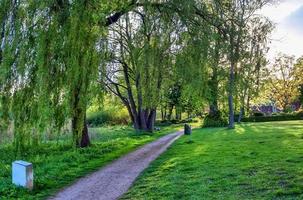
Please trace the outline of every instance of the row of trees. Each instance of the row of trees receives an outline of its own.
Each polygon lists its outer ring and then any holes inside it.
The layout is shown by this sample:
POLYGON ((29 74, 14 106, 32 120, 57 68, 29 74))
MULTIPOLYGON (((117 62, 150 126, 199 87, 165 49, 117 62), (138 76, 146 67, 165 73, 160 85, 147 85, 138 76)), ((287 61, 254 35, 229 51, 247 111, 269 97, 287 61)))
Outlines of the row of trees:
POLYGON ((234 110, 240 106, 242 115, 259 88, 262 70, 266 63, 264 56, 267 51, 267 39, 272 27, 271 21, 255 13, 270 0, 258 0, 190 1, 170 0, 163 1, 149 0, 108 1, 104 0, 80 0, 74 1, 64 0, 31 1, 13 0, 0 0, 0 39, 1 43, 0 56, 0 90, 2 119, 13 122, 14 126, 16 149, 20 150, 32 143, 33 135, 50 127, 59 133, 62 126, 71 118, 75 146, 84 147, 90 144, 86 122, 86 111, 90 101, 106 91, 118 96, 127 109, 136 130, 153 131, 157 110, 161 109, 163 118, 170 119, 175 108, 177 118, 186 110, 190 115, 193 111, 201 109, 202 105, 209 104, 209 117, 218 117, 221 109, 228 105, 229 128, 234 128, 234 110))

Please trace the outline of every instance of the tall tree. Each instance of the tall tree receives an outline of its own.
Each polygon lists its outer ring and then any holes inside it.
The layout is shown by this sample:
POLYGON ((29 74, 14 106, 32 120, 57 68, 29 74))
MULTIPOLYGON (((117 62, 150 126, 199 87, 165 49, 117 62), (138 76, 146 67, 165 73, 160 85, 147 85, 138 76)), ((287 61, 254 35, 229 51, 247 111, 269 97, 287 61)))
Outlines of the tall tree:
POLYGON ((109 4, 106 0, 90 1, 85 0, 75 1, 62 0, 48 1, 28 1, 6 0, 1 2, 0 22, 1 26, 1 63, 0 86, 1 104, 6 114, 10 113, 15 126, 15 143, 17 149, 23 148, 25 142, 30 143, 29 137, 36 132, 42 132, 46 127, 53 126, 59 131, 68 119, 72 118, 73 123, 73 145, 84 147, 89 145, 85 115, 87 103, 90 98, 90 86, 97 78, 97 72, 100 61, 98 54, 101 50, 98 46, 99 40, 106 33, 107 27, 114 23, 124 14, 135 5, 133 1, 122 2, 114 0, 109 4))
POLYGON ((159 103, 160 95, 160 90, 162 86, 164 75, 169 73, 170 57, 170 50, 174 39, 170 36, 175 30, 165 20, 161 14, 150 7, 141 7, 123 18, 117 25, 112 27, 109 41, 110 61, 103 74, 106 74, 105 84, 111 92, 119 97, 128 110, 131 118, 134 125, 135 129, 140 130, 153 131, 156 114, 156 110, 159 103))
POLYGON ((246 33, 244 37, 245 46, 243 45, 241 56, 241 61, 239 62, 239 66, 237 70, 236 82, 237 86, 236 90, 239 103, 239 115, 238 122, 240 122, 242 117, 245 113, 245 106, 247 111, 249 111, 250 103, 250 99, 256 97, 259 93, 260 89, 264 83, 265 72, 265 68, 267 64, 267 61, 265 56, 268 50, 268 37, 272 30, 273 30, 273 26, 271 22, 265 18, 261 17, 257 17, 250 20, 249 25, 250 29, 246 33))
MULTIPOLYGON (((297 77, 301 76, 301 73, 295 73, 300 71, 299 68, 295 67, 295 60, 293 56, 289 56, 284 54, 280 54, 275 60, 275 61, 268 71, 268 84, 270 90, 269 94, 269 98, 275 101, 279 108, 286 112, 290 109, 290 105, 294 102, 299 95, 299 91, 300 81, 297 77)), ((302 68, 301 71, 302 73, 302 68)))
POLYGON ((229 128, 234 128, 234 103, 235 81, 235 73, 238 66, 241 55, 242 49, 245 45, 245 38, 246 32, 250 29, 249 25, 249 21, 253 18, 259 16, 254 16, 257 10, 262 8, 266 4, 271 1, 267 0, 258 1, 260 0, 247 1, 245 0, 229 0, 231 1, 215 2, 214 5, 216 15, 219 17, 219 23, 216 25, 226 39, 228 46, 229 50, 228 57, 230 63, 228 84, 227 88, 228 94, 228 100, 229 122, 229 128))

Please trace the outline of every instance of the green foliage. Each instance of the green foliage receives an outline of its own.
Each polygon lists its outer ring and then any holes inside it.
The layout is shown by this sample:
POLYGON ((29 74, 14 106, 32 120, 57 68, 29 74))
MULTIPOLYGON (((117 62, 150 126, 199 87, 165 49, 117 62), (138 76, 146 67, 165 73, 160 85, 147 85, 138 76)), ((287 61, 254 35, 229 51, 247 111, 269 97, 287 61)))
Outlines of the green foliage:
POLYGON ((164 127, 159 131, 152 135, 144 133, 139 134, 130 127, 122 126, 114 126, 116 127, 98 128, 90 129, 93 145, 87 148, 79 149, 71 148, 69 141, 64 140, 59 143, 49 142, 42 145, 32 147, 27 149, 23 156, 19 158, 33 163, 34 169, 34 190, 30 192, 24 189, 13 186, 11 182, 11 163, 16 159, 13 146, 9 145, 4 146, 0 146, 0 199, 44 199, 51 194, 59 190, 63 187, 72 183, 77 179, 98 169, 108 163, 148 142, 150 142, 166 134, 181 128, 183 126, 176 126, 164 127))
POLYGON ((216 115, 212 115, 208 114, 204 117, 202 127, 226 127, 228 124, 227 118, 220 112, 219 111, 216 115))
POLYGON ((89 125, 94 127, 103 125, 107 124, 108 125, 126 125, 130 123, 130 119, 127 110, 123 109, 121 110, 111 109, 107 109, 105 110, 104 110, 89 114, 87 117, 87 122, 89 125))
POLYGON ((302 147, 303 143, 302 135, 303 129, 302 121, 287 121, 289 122, 255 123, 236 125, 236 130, 231 130, 223 128, 215 128, 199 129, 193 130, 192 139, 193 142, 189 143, 187 137, 182 137, 177 141, 163 154, 147 168, 137 180, 129 191, 122 199, 202 199, 206 200, 221 199, 265 199, 296 200, 303 199, 303 184, 302 157, 303 151, 302 147))
POLYGON ((255 116, 244 118, 242 118, 242 122, 264 122, 277 121, 281 121, 298 120, 302 120, 303 118, 303 112, 301 111, 302 112, 292 113, 284 113, 271 116, 265 116, 263 115, 259 116, 255 116))
POLYGON ((191 123, 195 124, 200 122, 201 121, 197 118, 187 118, 189 119, 178 120, 172 119, 174 120, 166 120, 156 121, 156 125, 159 126, 168 126, 174 124, 178 124, 191 123))
POLYGON ((302 82, 301 77, 302 75, 303 65, 300 65, 299 60, 296 65, 294 56, 289 56, 285 54, 279 54, 275 59, 275 61, 273 65, 269 67, 269 74, 267 79, 269 87, 267 93, 268 99, 272 100, 277 106, 279 108, 283 110, 283 112, 289 112, 292 103, 297 100, 300 94, 299 87, 302 82))
MULTIPOLYGON (((179 117, 184 110, 189 114, 202 110, 203 104, 209 100, 207 96, 210 68, 216 68, 219 62, 224 72, 229 61, 237 62, 249 51, 248 47, 252 42, 257 49, 262 49, 259 43, 266 39, 266 34, 256 34, 251 37, 250 32, 258 33, 270 29, 269 25, 251 14, 265 3, 265 0, 259 1, 227 1, 222 4, 212 1, 181 1, 177 0, 161 1, 130 0, 124 1, 116 0, 70 1, 66 0, 24 1, 0 0, 0 40, 1 44, 0 57, 0 99, 1 111, 0 122, 7 120, 10 114, 14 125, 15 139, 14 143, 18 152, 22 152, 23 146, 35 144, 33 133, 50 129, 57 134, 68 120, 72 119, 74 138, 73 142, 78 144, 83 131, 87 107, 98 93, 94 90, 99 82, 106 82, 106 88, 121 98, 124 104, 132 114, 131 119, 135 121, 141 113, 150 112, 149 119, 154 119, 154 112, 160 104, 160 96, 165 96, 166 88, 176 84, 181 87, 167 101, 174 101, 179 117), (213 47, 218 39, 222 42, 217 49, 213 47), (109 20, 109 16, 115 17, 109 20)), ((222 75, 214 80, 216 87, 225 88, 227 76, 222 75), (218 84, 219 79, 225 79, 218 84)), ((216 94, 215 99, 225 96, 224 91, 221 96, 216 94)), ((262 61, 250 60, 254 64, 262 61)), ((252 69, 252 65, 245 65, 252 69)), ((101 85, 102 91, 105 85, 101 85)), ((148 123, 149 127, 154 123, 148 123)))
POLYGON ((260 117, 265 115, 261 112, 254 112, 253 115, 255 117, 260 117))
POLYGON ((20 153, 26 144, 31 142, 31 132, 39 132, 52 127, 54 132, 58 132, 68 119, 73 118, 74 124, 73 130, 76 141, 81 135, 87 105, 92 95, 91 89, 98 76, 98 70, 100 62, 100 49, 98 45, 99 39, 105 36, 107 30, 103 25, 104 19, 118 6, 124 6, 124 4, 113 0, 110 5, 107 1, 102 0, 90 1, 55 1, 51 0, 43 1, 1 1, 0 18, 1 47, 0 54, 0 93, 3 116, 11 114, 15 128, 15 147, 20 153))

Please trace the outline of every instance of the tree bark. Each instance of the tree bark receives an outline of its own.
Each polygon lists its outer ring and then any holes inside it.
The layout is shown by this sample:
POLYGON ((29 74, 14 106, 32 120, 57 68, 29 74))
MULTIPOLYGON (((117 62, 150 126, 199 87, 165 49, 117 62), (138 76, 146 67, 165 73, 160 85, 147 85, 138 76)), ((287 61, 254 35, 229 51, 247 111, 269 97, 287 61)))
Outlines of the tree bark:
POLYGON ((229 115, 229 123, 228 128, 233 129, 235 128, 234 123, 234 112, 233 97, 234 81, 234 76, 235 62, 233 61, 231 61, 230 70, 229 78, 228 93, 228 99, 229 115))
POLYGON ((156 109, 151 109, 148 119, 147 124, 147 131, 152 132, 153 132, 154 128, 155 121, 156 117, 156 109))
POLYGON ((212 67, 212 73, 210 81, 210 91, 211 95, 209 99, 209 115, 212 116, 217 116, 219 111, 218 104, 218 71, 220 56, 220 39, 218 38, 215 45, 214 60, 212 67))
POLYGON ((167 120, 169 120, 169 122, 172 118, 173 110, 174 106, 170 105, 169 106, 168 115, 167 116, 167 120))
POLYGON ((249 114, 250 112, 250 102, 251 96, 250 98, 250 94, 248 91, 248 94, 246 104, 246 114, 249 114))
POLYGON ((240 109, 238 120, 238 123, 240 123, 242 119, 242 117, 244 114, 244 108, 243 105, 240 109))
POLYGON ((87 123, 86 120, 86 114, 84 118, 84 123, 82 133, 80 145, 81 148, 86 147, 90 145, 90 140, 89 136, 87 123))
POLYGON ((88 147, 90 144, 90 140, 88 132, 88 129, 86 121, 86 117, 85 116, 83 121, 82 121, 80 116, 79 115, 75 115, 72 120, 72 129, 74 142, 76 147, 82 147, 80 148, 88 147), (81 123, 81 120, 83 124, 80 127, 82 127, 80 131, 79 128, 79 124, 81 123))
POLYGON ((3 57, 3 53, 2 46, 1 46, 5 36, 5 20, 3 20, 2 25, 2 31, 0 35, 0 65, 2 63, 3 57))
POLYGON ((72 127, 73 137, 73 141, 76 147, 86 147, 90 145, 90 141, 88 133, 88 129, 86 121, 86 106, 83 106, 83 102, 81 102, 81 98, 85 98, 84 96, 80 94, 81 92, 81 83, 74 89, 73 106, 72 127))

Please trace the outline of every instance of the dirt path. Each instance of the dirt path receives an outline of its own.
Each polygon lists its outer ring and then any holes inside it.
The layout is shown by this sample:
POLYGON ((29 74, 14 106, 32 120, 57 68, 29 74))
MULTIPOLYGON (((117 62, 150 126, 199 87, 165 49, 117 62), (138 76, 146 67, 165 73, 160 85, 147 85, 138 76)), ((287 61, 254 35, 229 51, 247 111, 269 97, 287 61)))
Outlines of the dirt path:
POLYGON ((177 139, 183 134, 183 131, 179 131, 165 136, 155 141, 145 145, 137 150, 126 155, 117 160, 94 173, 86 177, 80 179, 74 184, 66 188, 49 199, 52 200, 110 200, 117 199, 123 195, 127 191, 138 176, 146 167, 162 153, 177 139))

